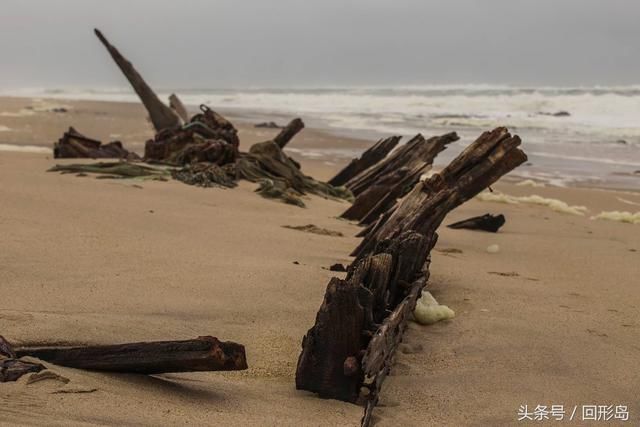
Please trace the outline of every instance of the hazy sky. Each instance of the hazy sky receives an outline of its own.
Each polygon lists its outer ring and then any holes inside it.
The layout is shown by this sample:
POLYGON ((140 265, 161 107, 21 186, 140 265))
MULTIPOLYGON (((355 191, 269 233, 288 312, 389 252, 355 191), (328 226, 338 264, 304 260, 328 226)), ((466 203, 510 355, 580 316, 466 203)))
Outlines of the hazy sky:
POLYGON ((237 0, 0 0, 0 88, 14 87, 101 86, 125 86, 123 78, 91 31, 98 26, 155 87, 196 88, 200 87, 368 85, 438 83, 495 83, 561 85, 640 84, 640 0, 237 0))

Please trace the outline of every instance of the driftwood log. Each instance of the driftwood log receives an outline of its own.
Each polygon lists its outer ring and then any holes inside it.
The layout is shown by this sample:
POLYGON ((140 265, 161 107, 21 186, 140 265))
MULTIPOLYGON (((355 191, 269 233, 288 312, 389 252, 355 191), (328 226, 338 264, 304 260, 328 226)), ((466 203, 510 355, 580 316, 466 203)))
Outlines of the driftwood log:
POLYGON ((446 227, 454 229, 465 229, 478 230, 496 233, 506 222, 504 215, 500 214, 498 215, 487 214, 474 217, 450 224, 446 227))
POLYGON ((175 112, 179 116, 183 123, 189 122, 190 118, 189 114, 187 109, 180 99, 176 94, 171 94, 169 97, 169 105, 175 112))
POLYGON ((397 145, 402 137, 398 136, 392 136, 387 138, 381 139, 375 144, 364 152, 359 158, 354 159, 344 168, 335 175, 328 183, 335 186, 345 185, 350 180, 365 170, 383 160, 397 145))
POLYGON ((459 139, 456 133, 449 133, 444 135, 430 138, 426 140, 422 135, 418 135, 394 152, 388 158, 358 175, 345 185, 355 193, 356 199, 351 207, 346 210, 341 216, 346 219, 357 220, 362 224, 370 224, 395 204, 397 199, 402 197, 409 192, 425 173, 430 170, 437 154, 446 149, 447 145, 459 139))
POLYGON ((284 148, 296 134, 300 132, 305 126, 304 122, 299 118, 295 118, 285 126, 273 140, 280 148, 284 148))
POLYGON ((176 341, 144 342, 115 345, 105 345, 74 347, 28 347, 18 348, 14 351, 18 357, 29 356, 44 360, 57 365, 80 369, 126 373, 155 374, 175 372, 247 370, 247 365, 244 346, 233 342, 222 342, 212 336, 203 336, 192 340, 176 341))
POLYGON ((353 253, 358 256, 348 269, 346 280, 331 279, 314 325, 304 337, 296 373, 296 388, 316 392, 322 396, 352 402, 364 401, 365 407, 362 425, 368 426, 383 383, 391 368, 394 355, 422 290, 426 285, 429 274, 430 252, 437 240, 436 230, 448 212, 475 195, 526 160, 526 156, 518 147, 520 140, 517 136, 512 137, 505 128, 499 128, 481 136, 439 174, 417 184, 409 194, 399 201, 370 228, 362 243, 353 253))
POLYGON ((104 36, 98 29, 94 29, 95 34, 107 50, 127 79, 137 94, 147 110, 152 123, 157 132, 166 129, 180 127, 180 118, 173 110, 160 101, 158 97, 133 66, 104 36))
POLYGON ((101 141, 87 137, 79 132, 71 126, 54 145, 53 152, 55 158, 118 158, 132 160, 139 160, 138 155, 125 149, 120 141, 116 141, 106 144, 102 144, 101 141))

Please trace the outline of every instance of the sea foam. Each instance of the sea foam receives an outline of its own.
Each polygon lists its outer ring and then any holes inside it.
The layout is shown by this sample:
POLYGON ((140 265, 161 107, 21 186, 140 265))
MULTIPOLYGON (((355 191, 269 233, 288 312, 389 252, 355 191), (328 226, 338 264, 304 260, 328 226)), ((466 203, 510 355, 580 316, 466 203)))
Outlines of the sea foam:
POLYGON ((586 211, 588 211, 587 207, 583 206, 573 206, 569 205, 565 202, 558 199, 546 198, 538 195, 524 196, 513 196, 498 192, 482 192, 475 197, 482 201, 494 202, 510 204, 529 204, 545 206, 557 212, 580 216, 584 216, 586 211))

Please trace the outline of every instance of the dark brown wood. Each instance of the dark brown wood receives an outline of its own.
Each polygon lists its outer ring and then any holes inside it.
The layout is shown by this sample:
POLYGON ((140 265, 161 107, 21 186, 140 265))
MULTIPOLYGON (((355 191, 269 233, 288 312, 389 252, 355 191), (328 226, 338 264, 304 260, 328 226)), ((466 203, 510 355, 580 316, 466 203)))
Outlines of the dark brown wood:
POLYGON ((200 162, 207 162, 216 164, 220 166, 234 162, 238 155, 239 140, 236 129, 231 122, 205 105, 200 105, 201 112, 193 116, 190 122, 178 129, 167 129, 157 133, 153 139, 146 142, 145 147, 145 160, 160 162, 175 165, 182 165, 200 162))
POLYGON ((392 136, 390 137, 381 139, 375 144, 364 152, 359 158, 353 160, 344 168, 333 177, 328 183, 335 186, 345 185, 350 180, 365 170, 383 160, 397 145, 401 139, 401 136, 392 136))
POLYGON ((189 114, 187 109, 178 96, 174 93, 169 96, 169 105, 176 113, 179 116, 183 123, 189 122, 190 118, 189 114))
POLYGON ((366 379, 363 384, 369 391, 366 402, 364 415, 361 421, 361 426, 366 427, 371 425, 373 410, 378 402, 382 384, 391 370, 396 350, 401 342, 409 320, 423 289, 426 285, 428 273, 411 284, 409 293, 403 300, 384 321, 371 340, 362 359, 362 368, 366 379))
POLYGON ((385 318, 389 307, 395 306, 395 300, 404 298, 406 290, 404 284, 407 279, 411 281, 422 274, 422 268, 426 259, 428 241, 423 236, 409 232, 400 237, 397 242, 390 242, 377 253, 350 265, 346 280, 334 278, 329 282, 323 304, 318 312, 315 325, 310 329, 304 338, 296 372, 296 388, 316 392, 321 396, 353 402, 358 400, 364 379, 361 363, 363 355, 369 341, 379 326, 379 322, 385 318))
POLYGON ((459 138, 455 131, 447 134, 426 140, 420 133, 406 143, 395 150, 387 157, 382 161, 369 168, 348 181, 345 185, 357 196, 375 184, 379 179, 388 174, 394 172, 403 167, 412 170, 417 166, 421 166, 425 163, 432 164, 436 156, 449 144, 458 140, 459 138))
POLYGON ((304 122, 299 118, 295 118, 285 126, 273 140, 280 148, 284 148, 296 134, 302 130, 305 126, 304 122))
POLYGON ((57 365, 81 369, 126 373, 155 374, 175 372, 245 370, 247 366, 244 346, 233 342, 222 342, 212 336, 203 336, 195 339, 180 341, 143 342, 114 345, 104 345, 73 347, 29 347, 17 348, 15 351, 18 356, 32 356, 57 365))
POLYGON ((23 361, 18 359, 8 359, 0 358, 0 383, 16 381, 24 375, 31 373, 39 372, 46 369, 42 364, 23 361))
POLYGON ((433 234, 448 212, 470 199, 516 167, 525 162, 527 158, 523 151, 518 148, 521 143, 519 136, 513 136, 503 127, 484 133, 470 145, 440 173, 415 186, 409 194, 380 216, 367 235, 352 255, 362 257, 374 251, 378 243, 393 238, 406 230, 414 230, 427 236, 433 234))
POLYGON ((429 274, 430 253, 437 240, 437 230, 447 213, 485 188, 526 160, 526 155, 519 149, 520 139, 516 136, 511 136, 505 128, 498 128, 491 132, 486 132, 440 173, 416 185, 413 190, 368 227, 362 244, 353 252, 358 258, 349 266, 346 280, 332 279, 314 325, 305 337, 296 375, 297 388, 313 391, 323 396, 354 402, 364 399, 365 411, 361 423, 369 427, 382 385, 392 366, 394 356, 422 290, 426 285, 429 274), (368 393, 356 397, 356 390, 367 389, 368 393))
POLYGON ((346 184, 357 196, 352 206, 341 215, 344 219, 357 220, 364 225, 370 224, 396 203, 397 199, 407 194, 426 172, 431 169, 435 157, 451 143, 459 139, 456 133, 451 133, 426 140, 419 134, 406 144, 395 151, 389 158, 359 175, 346 184))
POLYGON ((46 368, 42 364, 18 360, 14 351, 11 345, 4 337, 0 336, 0 383, 16 381, 25 374, 38 372, 46 368))
POLYGON ((98 29, 94 29, 95 34, 102 43, 125 76, 137 94, 147 110, 152 123, 157 132, 169 128, 175 128, 180 126, 180 119, 176 113, 162 102, 151 88, 133 66, 106 38, 98 29))
POLYGON ((103 145, 100 141, 85 136, 71 126, 54 145, 54 158, 116 158, 132 160, 140 160, 138 155, 125 149, 120 141, 114 141, 103 145))
POLYGON ((0 357, 11 358, 16 358, 16 355, 11 345, 4 337, 0 335, 0 357))
POLYGON ((332 398, 352 402, 356 401, 360 392, 360 385, 363 380, 360 369, 355 366, 354 361, 360 359, 359 354, 366 342, 362 332, 365 328, 365 311, 370 302, 366 301, 366 293, 356 281, 333 278, 328 285, 323 302, 317 314, 315 325, 309 330, 303 339, 302 350, 298 361, 296 373, 296 388, 317 393, 322 397, 332 398))
POLYGON ((473 217, 465 220, 453 223, 447 226, 448 228, 457 229, 467 229, 484 231, 496 233, 506 222, 504 215, 500 214, 499 215, 485 214, 485 215, 473 217))

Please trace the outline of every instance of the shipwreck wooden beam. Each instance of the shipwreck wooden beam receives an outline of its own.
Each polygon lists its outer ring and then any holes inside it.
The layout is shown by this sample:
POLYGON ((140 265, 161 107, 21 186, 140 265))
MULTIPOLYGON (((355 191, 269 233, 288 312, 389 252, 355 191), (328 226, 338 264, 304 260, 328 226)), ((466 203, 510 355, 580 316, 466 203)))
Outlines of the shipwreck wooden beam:
POLYGON ((329 283, 314 325, 304 337, 296 372, 296 388, 317 392, 320 396, 352 402, 356 402, 360 396, 360 391, 365 379, 361 364, 363 355, 369 341, 387 314, 389 307, 395 307, 395 301, 403 299, 407 291, 406 285, 422 275, 430 241, 417 233, 408 232, 399 237, 395 242, 390 242, 380 252, 352 264, 345 279, 332 278, 329 283))
POLYGON ((299 118, 295 118, 286 125, 273 140, 280 148, 284 148, 296 134, 300 132, 305 126, 304 122, 299 118))
POLYGON ((347 187, 355 189, 357 196, 353 204, 340 216, 346 219, 360 221, 364 226, 373 222, 396 203, 396 200, 407 194, 420 179, 422 175, 429 171, 437 154, 446 149, 447 145, 459 139, 456 133, 450 133, 441 136, 433 137, 426 140, 421 134, 415 137, 404 146, 399 148, 386 160, 366 171, 347 183, 347 187))
POLYGON ((411 192, 382 215, 374 224, 367 235, 352 254, 358 258, 373 252, 378 243, 390 239, 405 230, 413 230, 425 235, 433 234, 448 212, 475 196, 510 171, 527 160, 525 153, 517 147, 522 143, 518 136, 512 136, 505 127, 501 127, 482 134, 476 141, 471 144, 441 172, 416 185, 411 192))
POLYGON ((383 177, 401 168, 413 169, 418 166, 426 163, 430 165, 438 154, 445 149, 447 145, 458 140, 459 138, 455 131, 441 136, 425 139, 420 133, 403 145, 398 148, 382 161, 365 170, 348 181, 345 186, 351 190, 355 196, 359 196, 363 192, 368 189, 383 177))
POLYGON ((184 123, 189 123, 190 117, 187 109, 178 96, 174 93, 169 96, 169 105, 176 113, 184 123))
POLYGON ((0 358, 0 383, 16 381, 23 376, 30 373, 36 373, 46 369, 42 364, 29 362, 16 359, 8 359, 0 358))
POLYGON ((0 334, 0 357, 9 358, 16 358, 16 355, 11 344, 2 336, 0 334))
POLYGON ((45 367, 41 364, 18 360, 16 355, 11 345, 4 337, 0 336, 0 383, 16 381, 24 375, 31 373, 35 373, 45 369, 45 367))
POLYGON ((125 149, 120 141, 114 141, 103 145, 100 141, 89 138, 83 135, 71 126, 54 145, 53 150, 54 158, 115 158, 133 160, 139 160, 138 155, 125 149))
POLYGON ((376 164, 382 160, 396 147, 402 136, 392 136, 390 137, 381 139, 375 144, 364 152, 359 158, 354 159, 344 168, 335 175, 328 183, 334 186, 339 186, 344 185, 350 180, 360 173, 376 164))
POLYGON ((487 214, 470 218, 450 224, 446 227, 454 229, 467 229, 484 231, 496 233, 506 222, 504 215, 500 214, 498 215, 487 214))
POLYGON ((334 278, 330 282, 315 324, 305 336, 296 374, 296 388, 317 392, 322 396, 353 402, 363 401, 365 408, 362 425, 369 427, 383 382, 391 369, 394 357, 417 301, 429 277, 430 253, 438 238, 436 231, 447 213, 485 188, 526 160, 526 155, 519 149, 520 139, 516 136, 511 136, 505 128, 499 128, 485 133, 466 149, 440 173, 416 185, 413 190, 368 227, 364 240, 354 253, 358 258, 348 267, 347 278, 343 281, 334 278), (356 390, 364 389, 369 391, 356 396, 356 390))
POLYGON ((14 351, 18 357, 29 356, 44 360, 57 365, 80 369, 125 373, 154 374, 177 372, 245 370, 247 366, 244 346, 233 342, 222 342, 212 336, 203 336, 195 339, 180 341, 141 342, 115 345, 102 345, 75 347, 26 347, 18 348, 14 351))
POLYGON ((377 404, 383 383, 392 368, 395 354, 401 342, 409 321, 428 279, 428 269, 426 275, 421 277, 411 284, 410 290, 406 296, 387 317, 371 339, 362 360, 362 368, 366 379, 363 385, 369 390, 366 401, 364 415, 361 421, 361 427, 367 427, 371 425, 373 410, 377 404))
POLYGON ((141 100, 148 112, 152 123, 154 127, 158 132, 164 129, 173 128, 180 126, 180 119, 176 113, 162 102, 151 88, 133 66, 104 36, 98 29, 94 29, 95 34, 102 43, 125 76, 141 100))

